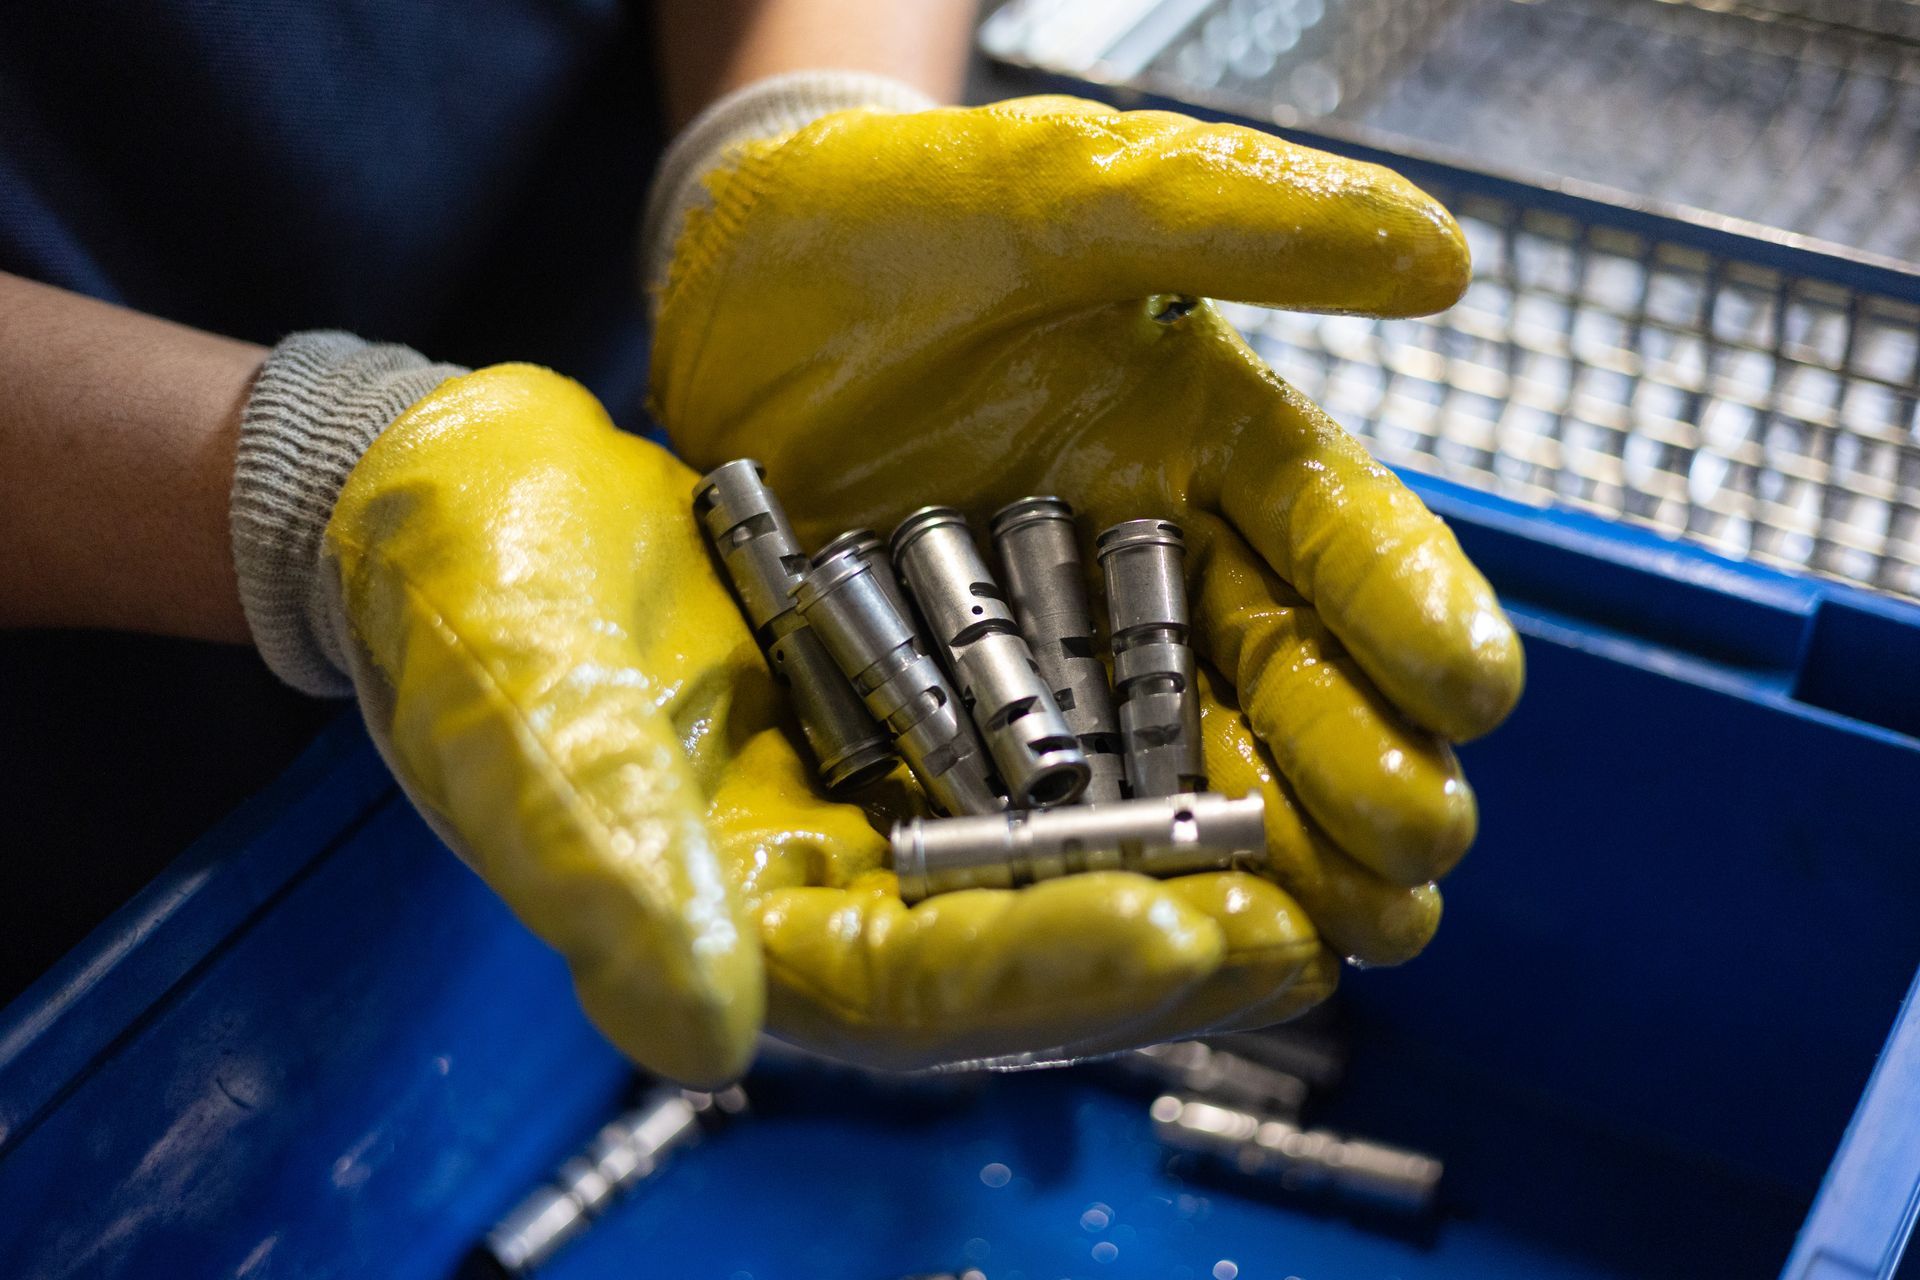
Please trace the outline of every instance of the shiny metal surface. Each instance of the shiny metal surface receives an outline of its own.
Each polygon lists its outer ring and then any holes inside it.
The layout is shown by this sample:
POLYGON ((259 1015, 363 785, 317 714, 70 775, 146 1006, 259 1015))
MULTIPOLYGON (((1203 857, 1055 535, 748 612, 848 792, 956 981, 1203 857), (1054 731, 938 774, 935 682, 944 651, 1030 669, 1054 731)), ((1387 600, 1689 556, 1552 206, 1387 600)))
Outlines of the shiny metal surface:
POLYGON ((1072 507, 1057 497, 1028 497, 996 512, 990 524, 1011 605, 1041 675, 1052 690, 1065 721, 1085 751, 1091 776, 1079 799, 1092 804, 1123 799, 1124 769, 1119 726, 1105 665, 1096 653, 1097 639, 1072 507))
POLYGON ((1443 1173, 1442 1162, 1421 1154, 1321 1130, 1307 1130, 1286 1119, 1170 1093, 1155 1099, 1151 1109, 1155 1135, 1168 1148, 1217 1161, 1238 1173, 1265 1181, 1288 1192, 1323 1196, 1358 1207, 1413 1216, 1432 1210, 1443 1173))
POLYGON ((948 666, 1016 808, 1035 808, 1070 802, 1081 794, 1091 774, 1085 753, 1062 715, 962 515, 951 508, 926 507, 910 515, 895 529, 890 546, 902 577, 934 642, 944 648, 948 666))
POLYGON ((850 545, 822 558, 795 589, 796 607, 822 641, 836 665, 893 736, 894 744, 935 806, 951 815, 994 812, 1006 803, 994 788, 988 756, 954 687, 928 652, 911 622, 896 608, 895 599, 870 559, 850 545))
POLYGON ((872 567, 875 582, 888 597, 902 618, 917 626, 914 608, 902 588, 883 539, 872 529, 861 528, 844 532, 832 539, 815 553, 812 563, 817 566, 848 552, 858 555, 872 567))
POLYGON ((1105 578, 1126 773, 1130 794, 1138 798, 1205 791, 1207 781, 1202 758, 1195 659, 1188 641, 1189 614, 1184 577, 1184 538, 1177 525, 1161 520, 1133 520, 1116 525, 1100 533, 1095 548, 1105 578))
POLYGON ((1122 870, 1163 877, 1256 863, 1265 858, 1264 801, 1257 793, 1239 799, 1208 793, 950 819, 914 819, 896 824, 891 835, 892 861, 904 900, 911 903, 936 894, 981 887, 1010 888, 1092 870, 1122 870))
POLYGON ((502 1275, 521 1276, 535 1272, 634 1185, 655 1175, 674 1151, 698 1141, 703 1132, 746 1110, 746 1097, 736 1086, 714 1094, 661 1086, 651 1090, 637 1106, 606 1125, 583 1150, 560 1167, 550 1181, 530 1193, 487 1234, 480 1251, 502 1275))
POLYGON ((797 716, 826 787, 831 790, 851 790, 880 778, 892 769, 894 757, 888 739, 792 603, 791 593, 808 564, 759 463, 743 458, 723 465, 703 477, 693 496, 694 511, 723 565, 775 676, 789 687, 797 716))
POLYGON ((1244 1107, 1280 1117, 1296 1117, 1306 1102, 1311 1088, 1304 1079, 1198 1040, 1154 1045, 1117 1055, 1105 1065, 1125 1078, 1153 1086, 1154 1091, 1198 1095, 1226 1105, 1244 1107))
POLYGON ((1251 1032, 1241 1032, 1209 1037, 1211 1046, 1269 1069, 1302 1080, 1311 1090, 1338 1087, 1347 1072, 1348 1052, 1345 1036, 1319 1025, 1324 1019, 1312 1013, 1292 1022, 1251 1032))

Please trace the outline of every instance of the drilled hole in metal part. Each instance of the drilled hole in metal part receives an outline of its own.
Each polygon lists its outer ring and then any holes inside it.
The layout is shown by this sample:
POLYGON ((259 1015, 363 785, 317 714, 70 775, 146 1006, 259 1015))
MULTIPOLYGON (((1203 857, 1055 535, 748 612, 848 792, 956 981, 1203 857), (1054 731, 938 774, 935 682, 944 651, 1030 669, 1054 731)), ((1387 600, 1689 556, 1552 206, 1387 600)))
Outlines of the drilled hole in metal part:
POLYGON ((1033 805, 1044 806, 1062 802, 1072 794, 1078 780, 1074 771, 1062 770, 1041 775, 1028 788, 1028 799, 1033 805))
POLYGON ((984 615, 984 607, 976 605, 971 607, 971 613, 976 616, 984 615))

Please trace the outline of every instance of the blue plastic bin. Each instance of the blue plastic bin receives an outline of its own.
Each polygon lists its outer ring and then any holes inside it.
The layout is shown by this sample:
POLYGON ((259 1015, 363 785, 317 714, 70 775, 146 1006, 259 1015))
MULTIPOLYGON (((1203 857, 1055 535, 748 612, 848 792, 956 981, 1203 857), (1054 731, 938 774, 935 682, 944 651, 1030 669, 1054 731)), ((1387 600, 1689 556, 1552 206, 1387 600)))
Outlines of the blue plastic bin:
MULTIPOLYGON (((1531 689, 1509 725, 1464 752, 1483 804, 1483 839, 1448 885, 1447 921, 1429 953, 1403 969, 1351 975, 1356 1067, 1328 1122, 1434 1152, 1448 1161, 1448 1217, 1417 1239, 1176 1180, 1160 1164, 1142 1107, 1069 1072, 1003 1077, 945 1110, 906 1116, 825 1099, 749 1121, 687 1154, 558 1260, 554 1276, 885 1277, 976 1262, 994 1280, 1088 1276, 1285 1277, 1891 1277, 1920 1196, 1920 1020, 1910 990, 1920 959, 1920 863, 1912 821, 1920 783, 1920 608, 1730 563, 1592 519, 1539 512, 1416 479, 1505 594, 1527 639, 1531 689)), ((412 817, 354 724, 343 719, 284 779, 192 850, 0 1018, 0 1276, 444 1276, 491 1221, 595 1128, 627 1087, 627 1069, 582 1021, 560 966, 412 817)))

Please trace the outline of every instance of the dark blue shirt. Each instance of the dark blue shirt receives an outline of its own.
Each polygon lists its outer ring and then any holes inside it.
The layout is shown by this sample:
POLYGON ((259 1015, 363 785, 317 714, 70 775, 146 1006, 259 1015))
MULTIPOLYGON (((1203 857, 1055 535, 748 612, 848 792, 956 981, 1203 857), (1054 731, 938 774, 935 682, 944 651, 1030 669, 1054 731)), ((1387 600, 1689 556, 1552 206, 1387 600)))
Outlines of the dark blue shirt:
POLYGON ((0 41, 0 268, 228 335, 269 343, 298 328, 333 327, 411 344, 435 358, 476 365, 507 359, 536 360, 583 379, 623 421, 633 421, 644 389, 644 315, 636 281, 636 237, 645 184, 661 140, 646 11, 608 0, 31 0, 8 8, 0 41))
MULTIPOLYGON (((300 328, 333 327, 413 345, 434 358, 475 365, 516 358, 546 363, 587 383, 621 422, 638 424, 645 380, 644 311, 637 285, 636 240, 645 185, 661 139, 647 13, 605 0, 23 0, 0 14, 0 268, 213 331, 268 344, 300 328)), ((19 989, 226 810, 277 772, 337 705, 309 702, 278 685, 251 651, 111 634, 0 634, 0 812, 8 882, 0 891, 0 1001, 19 989)))

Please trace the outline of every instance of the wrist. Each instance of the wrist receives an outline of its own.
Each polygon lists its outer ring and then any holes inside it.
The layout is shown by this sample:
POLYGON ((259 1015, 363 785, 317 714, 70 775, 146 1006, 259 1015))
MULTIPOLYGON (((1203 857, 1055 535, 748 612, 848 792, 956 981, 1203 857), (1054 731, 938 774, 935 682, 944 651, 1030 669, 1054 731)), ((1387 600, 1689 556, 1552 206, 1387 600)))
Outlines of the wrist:
POLYGON ((400 414, 447 379, 466 371, 456 366, 432 363, 413 349, 394 344, 370 344, 345 333, 320 331, 292 335, 276 346, 263 363, 241 415, 229 503, 230 534, 242 608, 254 643, 275 673, 298 690, 321 696, 343 696, 353 691, 318 564, 322 537, 347 476, 376 437, 400 414))

